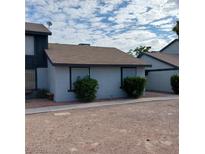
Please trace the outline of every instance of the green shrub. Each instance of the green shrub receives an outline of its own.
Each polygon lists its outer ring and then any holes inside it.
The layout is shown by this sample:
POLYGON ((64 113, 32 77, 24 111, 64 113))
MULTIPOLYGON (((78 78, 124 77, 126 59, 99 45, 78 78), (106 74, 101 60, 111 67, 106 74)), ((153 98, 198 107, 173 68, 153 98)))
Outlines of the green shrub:
POLYGON ((126 92, 129 97, 132 97, 137 98, 141 96, 143 94, 146 82, 146 79, 141 77, 126 77, 123 81, 123 85, 122 87, 125 92, 126 92))
POLYGON ((171 75, 170 81, 172 89, 175 94, 179 94, 179 76, 177 75, 173 75, 172 77, 171 75))
POLYGON ((47 95, 48 91, 44 89, 39 89, 38 91, 37 89, 36 97, 39 98, 47 98, 47 95))
POLYGON ((91 78, 87 76, 82 79, 77 79, 77 80, 74 84, 74 90, 77 98, 82 101, 85 102, 89 102, 95 100, 98 87, 98 83, 97 80, 91 78))

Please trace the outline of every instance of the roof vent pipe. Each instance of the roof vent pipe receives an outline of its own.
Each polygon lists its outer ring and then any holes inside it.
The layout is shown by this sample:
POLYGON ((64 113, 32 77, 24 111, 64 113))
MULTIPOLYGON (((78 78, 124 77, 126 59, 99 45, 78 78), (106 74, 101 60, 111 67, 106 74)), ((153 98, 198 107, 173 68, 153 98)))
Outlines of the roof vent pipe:
POLYGON ((86 43, 85 43, 81 43, 77 45, 89 46, 91 45, 86 43))

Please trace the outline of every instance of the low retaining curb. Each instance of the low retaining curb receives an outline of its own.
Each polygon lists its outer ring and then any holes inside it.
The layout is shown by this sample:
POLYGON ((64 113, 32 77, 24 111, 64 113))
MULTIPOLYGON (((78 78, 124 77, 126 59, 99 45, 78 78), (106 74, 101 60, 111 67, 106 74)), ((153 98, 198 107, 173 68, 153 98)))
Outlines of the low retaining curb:
POLYGON ((180 98, 177 96, 171 96, 167 97, 155 97, 145 98, 135 99, 123 100, 119 100, 115 101, 115 100, 110 101, 98 102, 89 103, 81 104, 73 104, 57 106, 52 106, 36 108, 26 109, 25 111, 26 115, 32 114, 43 113, 49 112, 62 111, 66 110, 81 109, 90 108, 99 107, 108 106, 121 105, 128 104, 141 103, 146 102, 159 101, 174 100, 180 98))

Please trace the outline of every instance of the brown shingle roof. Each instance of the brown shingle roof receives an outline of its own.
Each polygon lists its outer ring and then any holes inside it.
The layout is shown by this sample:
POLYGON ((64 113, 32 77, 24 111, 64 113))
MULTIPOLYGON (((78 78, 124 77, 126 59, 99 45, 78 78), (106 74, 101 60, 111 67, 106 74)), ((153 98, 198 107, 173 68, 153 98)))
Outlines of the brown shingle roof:
POLYGON ((123 66, 151 66, 147 64, 143 61, 143 60, 135 58, 115 48, 103 47, 86 46, 78 45, 57 44, 49 44, 49 48, 45 49, 46 53, 50 60, 53 64, 58 64, 79 65, 102 65, 123 66))
POLYGON ((179 67, 179 55, 177 54, 169 54, 161 52, 148 52, 144 53, 144 54, 152 57, 162 61, 171 65, 176 66, 174 67, 179 67))
POLYGON ((25 31, 28 33, 40 33, 44 34, 51 35, 51 33, 43 24, 31 23, 26 22, 25 25, 25 31))

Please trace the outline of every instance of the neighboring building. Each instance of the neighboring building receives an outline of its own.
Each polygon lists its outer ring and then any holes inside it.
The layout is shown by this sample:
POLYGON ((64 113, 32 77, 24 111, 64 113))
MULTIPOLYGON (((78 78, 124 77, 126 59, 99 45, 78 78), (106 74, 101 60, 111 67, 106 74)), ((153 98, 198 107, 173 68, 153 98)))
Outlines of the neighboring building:
MULTIPOLYGON (((36 56, 34 61, 39 62, 32 67, 37 76, 35 89, 46 89, 54 94, 54 100, 57 102, 63 101, 67 101, 76 100, 75 95, 73 91, 73 84, 79 76, 80 77, 89 76, 97 80, 99 84, 99 88, 97 94, 97 99, 104 99, 124 97, 126 96, 124 92, 121 88, 122 82, 124 77, 131 76, 138 76, 145 77, 145 67, 152 66, 145 63, 141 59, 137 59, 115 48, 101 47, 97 47, 91 46, 87 44, 71 45, 65 44, 48 44, 48 40, 43 43, 45 45, 39 45, 43 48, 40 49, 42 55, 36 56)), ((47 30, 47 35, 43 35, 46 37, 46 41, 51 32, 47 30)), ((30 46, 29 42, 30 41, 26 42, 27 46, 30 46)))
POLYGON ((171 76, 175 74, 179 74, 179 41, 177 38, 170 43, 159 51, 143 53, 139 58, 140 58, 146 62, 151 64, 153 66, 150 68, 146 68, 147 85, 146 89, 148 90, 166 92, 172 92, 172 89, 170 84, 170 80, 171 76))
POLYGON ((48 49, 48 35, 51 35, 51 33, 44 25, 40 24, 30 23, 26 23, 25 26, 25 74, 25 78, 26 92, 30 92, 31 90, 35 90, 41 88, 46 88, 47 86, 47 79, 46 81, 47 75, 47 60, 46 55, 44 49, 48 49))

